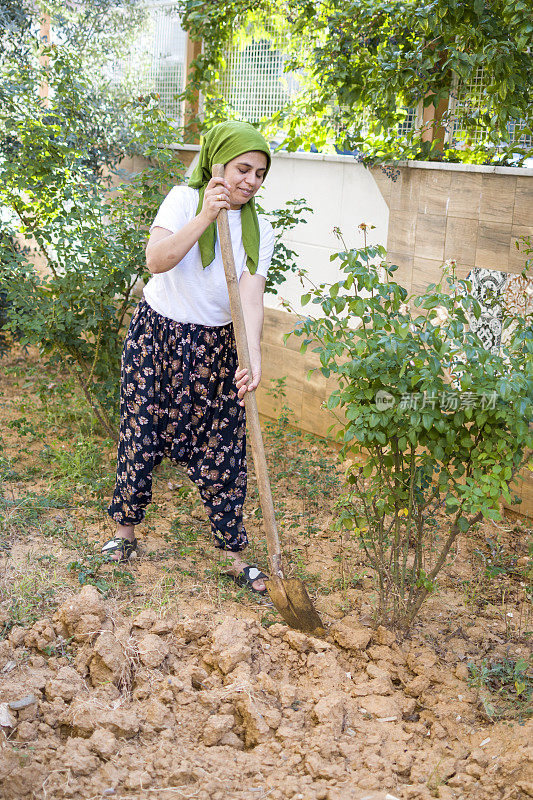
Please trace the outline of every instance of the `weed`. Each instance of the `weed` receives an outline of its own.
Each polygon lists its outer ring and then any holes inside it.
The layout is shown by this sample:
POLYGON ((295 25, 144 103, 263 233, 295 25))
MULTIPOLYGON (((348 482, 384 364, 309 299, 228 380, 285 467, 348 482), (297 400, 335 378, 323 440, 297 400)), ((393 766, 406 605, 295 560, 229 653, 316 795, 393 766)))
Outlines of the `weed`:
POLYGON ((72 645, 73 639, 72 637, 66 639, 59 635, 55 641, 42 648, 42 652, 49 657, 60 657, 67 658, 68 661, 73 661, 75 656, 72 645))
POLYGON ((275 609, 269 609, 264 612, 261 618, 261 623, 262 627, 267 628, 275 624, 280 622, 281 618, 275 609))
POLYGON ((509 718, 523 720, 533 714, 533 656, 527 660, 523 659, 514 660, 507 658, 491 662, 484 659, 479 666, 469 662, 468 667, 470 675, 469 685, 479 690, 480 699, 485 713, 492 721, 509 718))
POLYGON ((102 575, 102 567, 108 564, 102 555, 92 552, 85 556, 83 561, 76 560, 69 563, 67 567, 69 571, 76 574, 80 585, 94 585, 106 598, 120 583, 124 586, 131 586, 134 582, 134 578, 131 572, 120 567, 121 566, 112 567, 111 571, 102 575))
POLYGON ((21 417, 10 421, 6 424, 9 429, 16 430, 20 436, 24 437, 28 437, 37 438, 38 434, 32 422, 31 422, 25 417, 21 417))
POLYGON ((65 496, 61 498, 54 493, 41 495, 30 492, 22 496, 16 496, 12 491, 8 497, 8 492, 4 491, 0 496, 0 528, 3 532, 5 537, 4 541, 5 549, 9 549, 13 539, 17 535, 24 534, 40 520, 42 516, 53 510, 69 507, 69 498, 65 496))
POLYGON ((102 444, 88 437, 78 436, 72 444, 55 442, 51 445, 46 444, 41 453, 43 460, 49 463, 52 469, 52 476, 58 479, 58 486, 61 490, 88 487, 98 493, 112 489, 111 475, 105 473, 102 466, 102 444))
POLYGON ((498 536, 496 539, 485 538, 485 549, 477 549, 473 552, 477 555, 483 566, 486 578, 493 579, 502 575, 507 575, 516 573, 516 567, 517 557, 510 554, 506 549, 498 536))

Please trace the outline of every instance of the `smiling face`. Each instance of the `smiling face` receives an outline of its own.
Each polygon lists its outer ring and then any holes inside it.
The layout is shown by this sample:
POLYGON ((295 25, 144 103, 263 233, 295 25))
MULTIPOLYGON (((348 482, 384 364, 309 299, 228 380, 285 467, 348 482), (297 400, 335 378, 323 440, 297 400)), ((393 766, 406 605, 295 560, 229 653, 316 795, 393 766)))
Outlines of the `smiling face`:
POLYGON ((230 185, 229 193, 230 197, 230 205, 233 210, 239 209, 256 194, 263 182, 267 166, 267 155, 260 151, 251 151, 240 155, 226 164, 225 171, 225 178, 230 185))

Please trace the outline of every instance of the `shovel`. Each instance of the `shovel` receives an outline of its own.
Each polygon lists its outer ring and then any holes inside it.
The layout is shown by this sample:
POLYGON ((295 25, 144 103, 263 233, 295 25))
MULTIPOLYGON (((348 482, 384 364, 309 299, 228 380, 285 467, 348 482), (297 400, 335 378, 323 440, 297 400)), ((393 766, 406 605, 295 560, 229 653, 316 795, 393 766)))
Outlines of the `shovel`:
MULTIPOLYGON (((281 549, 279 540, 259 418, 255 392, 246 392, 245 399, 246 418, 252 446, 252 451, 266 536, 268 557, 272 576, 265 581, 268 593, 274 605, 289 626, 308 633, 324 631, 322 622, 311 601, 302 581, 295 578, 285 578, 283 573, 281 549)), ((231 241, 227 210, 222 208, 218 215, 217 222, 221 251, 229 295, 231 312, 240 368, 245 368, 252 375, 246 331, 231 241)), ((224 177, 224 164, 215 164, 212 170, 213 177, 224 177)))

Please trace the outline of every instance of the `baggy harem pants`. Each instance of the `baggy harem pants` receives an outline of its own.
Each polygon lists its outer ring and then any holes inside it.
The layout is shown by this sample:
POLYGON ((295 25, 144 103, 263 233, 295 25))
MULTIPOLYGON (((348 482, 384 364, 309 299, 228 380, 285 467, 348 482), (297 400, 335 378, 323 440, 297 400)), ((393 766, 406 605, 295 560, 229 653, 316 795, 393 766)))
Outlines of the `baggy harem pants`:
POLYGON ((152 472, 165 456, 186 468, 188 475, 198 488, 208 514, 216 546, 225 550, 240 551, 248 544, 242 516, 247 484, 245 419, 244 408, 239 405, 234 377, 238 362, 232 325, 213 327, 177 322, 156 313, 143 298, 133 315, 122 353, 120 414, 121 418, 117 460, 116 488, 107 513, 119 524, 135 525, 142 521, 152 495, 152 472))

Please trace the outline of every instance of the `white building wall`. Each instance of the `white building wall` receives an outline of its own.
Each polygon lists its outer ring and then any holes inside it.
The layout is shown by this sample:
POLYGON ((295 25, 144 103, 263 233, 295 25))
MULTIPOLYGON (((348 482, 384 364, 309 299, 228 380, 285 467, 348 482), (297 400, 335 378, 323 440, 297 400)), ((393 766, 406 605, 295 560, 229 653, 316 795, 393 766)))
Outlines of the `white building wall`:
MULTIPOLYGON (((342 276, 334 262, 330 262, 330 255, 342 249, 342 245, 333 232, 334 227, 340 227, 347 247, 363 246, 363 236, 357 226, 363 222, 376 228, 369 232, 369 242, 386 246, 389 217, 389 209, 371 172, 351 157, 335 155, 279 153, 273 156, 272 165, 259 198, 266 211, 280 208, 290 199, 305 198, 307 205, 313 209, 313 213, 305 215, 308 224, 300 224, 286 235, 286 244, 297 252, 299 266, 306 268, 313 283, 333 282, 342 276)), ((287 300, 296 311, 302 310, 299 301, 304 291, 297 276, 291 275, 282 286, 278 296, 265 295, 265 306, 281 310, 280 296, 287 300)))

